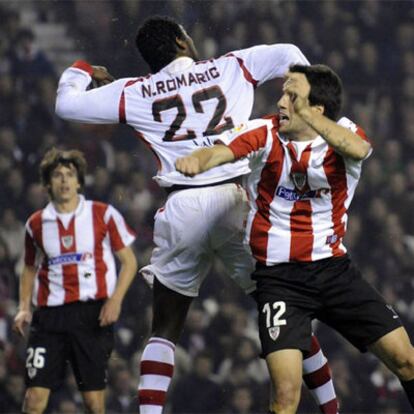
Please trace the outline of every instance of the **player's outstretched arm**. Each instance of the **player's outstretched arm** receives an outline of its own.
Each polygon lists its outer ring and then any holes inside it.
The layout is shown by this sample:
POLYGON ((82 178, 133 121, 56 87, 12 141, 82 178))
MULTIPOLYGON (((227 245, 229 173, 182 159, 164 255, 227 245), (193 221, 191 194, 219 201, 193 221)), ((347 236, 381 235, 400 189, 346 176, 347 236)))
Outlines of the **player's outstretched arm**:
POLYGON ((110 124, 119 122, 119 108, 121 96, 128 79, 122 79, 115 81, 105 68, 98 66, 94 66, 82 61, 77 61, 70 67, 65 70, 60 78, 57 93, 55 109, 57 115, 61 118, 66 120, 87 123, 91 123, 110 124), (105 85, 94 89, 88 90, 87 89, 93 79, 100 85, 105 85))
POLYGON ((227 146, 219 144, 212 147, 199 149, 193 152, 189 155, 185 157, 177 158, 175 165, 177 170, 185 175, 190 176, 196 175, 222 164, 234 161, 235 157, 232 151, 227 146))

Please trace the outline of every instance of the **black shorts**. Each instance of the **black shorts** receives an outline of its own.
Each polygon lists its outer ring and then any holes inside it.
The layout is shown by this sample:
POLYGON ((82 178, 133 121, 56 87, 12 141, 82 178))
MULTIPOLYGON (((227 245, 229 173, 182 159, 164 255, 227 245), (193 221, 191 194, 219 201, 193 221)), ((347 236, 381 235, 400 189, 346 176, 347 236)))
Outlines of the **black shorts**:
POLYGON ((347 255, 313 262, 280 264, 270 267, 258 264, 252 276, 257 282, 256 298, 259 314, 259 332, 264 356, 279 349, 298 349, 309 352, 312 328, 311 321, 316 318, 335 329, 362 352, 366 352, 368 346, 386 334, 401 326, 401 321, 391 306, 386 304, 381 295, 363 279, 359 271, 351 262, 347 255))
POLYGON ((25 378, 27 387, 44 387, 52 390, 60 386, 65 376, 65 369, 68 361, 71 365, 80 391, 105 390, 107 379, 107 364, 114 345, 113 326, 100 327, 98 317, 104 301, 91 301, 89 302, 77 302, 65 305, 53 307, 44 307, 37 309, 34 313, 29 335, 26 362, 26 373, 25 378))

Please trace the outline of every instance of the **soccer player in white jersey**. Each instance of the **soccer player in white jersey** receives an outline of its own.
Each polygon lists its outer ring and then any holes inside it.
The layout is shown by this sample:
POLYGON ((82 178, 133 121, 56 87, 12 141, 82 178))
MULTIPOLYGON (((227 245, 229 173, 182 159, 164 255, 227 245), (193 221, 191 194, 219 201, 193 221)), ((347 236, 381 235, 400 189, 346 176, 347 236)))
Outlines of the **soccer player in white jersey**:
MULTIPOLYGON (((64 119, 89 123, 126 123, 134 129, 137 136, 148 144, 158 160, 159 168, 155 180, 170 193, 165 207, 158 211, 155 218, 154 237, 155 247, 150 264, 141 271, 148 278, 155 278, 153 309, 154 313, 152 334, 143 352, 139 390, 140 410, 142 414, 161 413, 174 368, 174 350, 183 326, 191 300, 198 295, 200 285, 210 269, 213 256, 218 256, 224 263, 230 276, 248 294, 256 288, 250 276, 254 264, 243 248, 243 224, 248 208, 245 191, 235 183, 237 178, 249 172, 248 162, 244 161, 218 168, 194 178, 186 177, 176 171, 174 165, 175 159, 211 142, 210 137, 248 120, 252 110, 255 87, 270 79, 283 76, 292 63, 308 64, 307 60, 296 46, 288 44, 263 45, 233 52, 216 59, 197 61, 197 53, 191 39, 180 25, 168 18, 151 18, 139 29, 136 41, 139 51, 153 72, 145 77, 121 79, 99 88, 86 91, 92 79, 102 82, 112 81, 110 75, 104 70, 79 61, 64 71, 59 83, 56 105, 56 113, 64 119)), ((304 362, 305 379, 323 412, 333 414, 337 413, 337 403, 327 362, 316 340, 313 336, 314 345, 308 361, 304 362)))
POLYGON ((323 65, 293 65, 284 84, 284 93, 278 103, 279 114, 265 119, 250 121, 235 133, 220 136, 220 141, 229 143, 199 150, 177 161, 177 169, 191 176, 225 163, 248 157, 252 170, 247 182, 250 201, 250 209, 246 232, 246 242, 257 261, 256 268, 252 276, 257 282, 257 299, 261 342, 275 391, 271 409, 278 414, 296 413, 300 395, 302 362, 302 352, 308 350, 310 345, 311 319, 317 318, 337 330, 362 352, 369 350, 379 358, 398 376, 414 408, 414 350, 397 314, 362 277, 347 255, 342 241, 346 230, 347 212, 360 176, 362 162, 371 152, 371 146, 363 131, 348 119, 342 118, 336 123, 341 104, 341 80, 331 69, 323 65))
POLYGON ((120 213, 110 205, 85 199, 81 194, 85 179, 86 162, 82 153, 76 150, 66 151, 53 149, 45 154, 40 167, 42 181, 49 193, 51 201, 45 208, 34 213, 26 222, 26 232, 24 266, 20 281, 19 309, 14 321, 14 329, 23 336, 25 326, 31 324, 27 347, 26 370, 26 382, 27 388, 22 412, 34 414, 42 413, 46 408, 51 390, 57 388, 64 379, 66 362, 70 362, 88 413, 104 413, 107 362, 114 346, 113 324, 119 317, 124 296, 136 273, 137 267, 135 256, 130 246, 135 239, 134 233, 129 229, 120 213), (114 255, 119 259, 121 266, 117 279, 114 255), (31 301, 36 308, 32 319, 31 301))

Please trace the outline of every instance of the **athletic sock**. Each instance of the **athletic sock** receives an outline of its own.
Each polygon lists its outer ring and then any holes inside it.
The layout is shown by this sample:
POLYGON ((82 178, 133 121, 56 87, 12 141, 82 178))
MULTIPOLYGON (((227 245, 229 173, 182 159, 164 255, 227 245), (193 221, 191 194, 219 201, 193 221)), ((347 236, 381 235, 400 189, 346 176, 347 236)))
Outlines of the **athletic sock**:
POLYGON ((174 357, 175 345, 171 342, 165 339, 157 337, 152 337, 148 342, 142 354, 140 366, 140 380, 138 390, 138 395, 140 410, 140 414, 161 414, 166 400, 166 394, 172 378, 174 367, 174 357))
POLYGON ((327 414, 338 414, 338 403, 329 367, 326 358, 322 352, 320 345, 316 337, 312 334, 312 340, 311 349, 308 355, 307 354, 303 361, 303 378, 306 385, 319 406, 322 413, 327 414))
POLYGON ((414 408, 414 378, 413 380, 407 381, 400 381, 404 389, 408 399, 412 408, 414 408))

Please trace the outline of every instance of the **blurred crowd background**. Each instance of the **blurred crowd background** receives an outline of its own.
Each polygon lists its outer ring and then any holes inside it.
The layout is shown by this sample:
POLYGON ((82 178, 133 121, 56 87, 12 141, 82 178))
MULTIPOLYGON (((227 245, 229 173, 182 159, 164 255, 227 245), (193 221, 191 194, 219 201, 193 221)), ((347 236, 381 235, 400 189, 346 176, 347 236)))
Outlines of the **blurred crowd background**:
MULTIPOLYGON (((232 50, 264 43, 288 42, 298 45, 311 62, 329 64, 342 76, 346 93, 343 114, 360 124, 374 143, 374 153, 365 164, 363 176, 351 208, 347 243, 350 253, 366 277, 399 312, 410 333, 414 335, 414 218, 414 3, 410 1, 258 1, 252 0, 224 1, 81 1, 0 1, 0 301, 0 413, 19 413, 24 389, 25 343, 11 332, 18 296, 18 284, 24 236, 24 224, 29 215, 46 204, 47 196, 39 184, 38 164, 46 150, 53 146, 79 149, 85 152, 89 165, 86 196, 111 203, 119 209, 138 234, 135 250, 141 266, 147 263, 151 252, 153 216, 167 196, 152 180, 156 166, 151 154, 125 126, 86 126, 63 122, 53 114, 57 81, 61 71, 79 57, 107 67, 116 78, 143 75, 149 71, 134 48, 134 38, 138 25, 150 14, 170 15, 182 22, 194 40, 203 59, 217 56, 232 50)), ((259 358, 255 304, 227 281, 218 262, 192 307, 177 353, 177 364, 166 413, 266 413, 269 385, 265 367, 259 358)), ((343 413, 399 413, 410 411, 398 381, 370 355, 362 355, 329 329, 315 324, 315 330, 329 360, 343 413)), ((111 359, 107 406, 110 413, 137 413, 136 393, 139 357, 148 334, 151 317, 151 292, 138 276, 126 298, 121 319, 116 326, 117 347, 111 359)), ((81 400, 69 369, 64 385, 53 395, 48 408, 49 413, 75 413, 81 411, 81 400)), ((281 83, 271 82, 257 90, 254 117, 274 112, 281 83)), ((305 390, 299 412, 317 412, 316 406, 305 390)))

